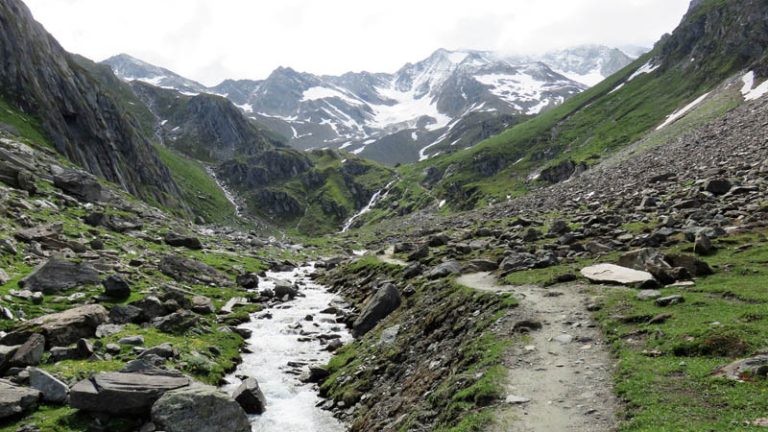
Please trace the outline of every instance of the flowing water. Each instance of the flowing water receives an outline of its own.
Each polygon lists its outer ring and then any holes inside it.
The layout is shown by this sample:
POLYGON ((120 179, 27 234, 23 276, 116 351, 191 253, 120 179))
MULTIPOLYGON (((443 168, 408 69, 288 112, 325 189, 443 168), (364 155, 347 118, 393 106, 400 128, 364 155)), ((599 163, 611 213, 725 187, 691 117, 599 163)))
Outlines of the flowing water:
POLYGON ((333 303, 339 302, 339 298, 311 280, 309 276, 314 270, 314 265, 308 265, 289 272, 268 272, 267 277, 260 280, 259 290, 274 288, 274 279, 280 279, 299 284, 302 296, 253 315, 251 321, 241 326, 253 332, 247 343, 251 353, 243 354, 243 362, 232 375, 227 378, 230 383, 224 388, 231 393, 240 383, 237 375, 256 378, 267 400, 267 410, 262 416, 251 416, 253 432, 343 432, 346 428, 331 413, 316 407, 321 400, 312 386, 301 383, 287 362, 300 362, 312 365, 327 363, 331 356, 315 338, 308 342, 299 342, 300 338, 320 334, 339 334, 343 343, 351 341, 352 337, 343 325, 335 323, 335 316, 318 313, 333 303), (273 315, 271 319, 259 319, 267 312, 273 315), (307 315, 313 315, 313 321, 304 320, 307 315))
POLYGON ((357 213, 347 220, 345 224, 342 229, 342 233, 348 231, 351 227, 354 221, 364 214, 370 211, 379 201, 383 199, 388 195, 390 187, 396 182, 392 181, 393 182, 388 183, 384 188, 376 192, 371 198, 368 204, 364 207, 357 213))

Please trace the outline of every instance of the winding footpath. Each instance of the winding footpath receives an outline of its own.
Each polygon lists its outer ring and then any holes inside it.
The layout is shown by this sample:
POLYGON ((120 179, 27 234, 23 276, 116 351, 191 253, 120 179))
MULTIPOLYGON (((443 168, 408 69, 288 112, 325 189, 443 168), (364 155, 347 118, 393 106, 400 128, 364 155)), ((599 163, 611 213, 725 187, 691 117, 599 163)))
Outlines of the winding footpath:
POLYGON ((529 339, 511 348, 504 360, 508 370, 507 404, 499 411, 494 431, 547 432, 600 432, 616 430, 616 411, 619 405, 613 390, 614 362, 596 324, 591 318, 587 306, 594 291, 604 288, 575 283, 546 288, 531 286, 499 286, 494 275, 489 273, 472 273, 457 278, 458 283, 478 290, 498 292, 512 292, 520 301, 519 310, 525 314, 525 320, 502 330, 502 336, 514 337, 517 325, 530 328, 529 339))

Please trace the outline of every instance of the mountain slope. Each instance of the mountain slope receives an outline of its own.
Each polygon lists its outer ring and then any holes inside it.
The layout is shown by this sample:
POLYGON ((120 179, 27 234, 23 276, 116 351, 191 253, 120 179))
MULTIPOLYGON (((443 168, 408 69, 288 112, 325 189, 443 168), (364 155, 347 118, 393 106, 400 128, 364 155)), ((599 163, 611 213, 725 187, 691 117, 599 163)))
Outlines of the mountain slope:
POLYGON ((149 142, 144 138, 122 106, 70 55, 35 21, 27 7, 18 0, 10 0, 0 3, 0 55, 0 93, 7 103, 39 120, 40 127, 57 151, 89 171, 115 183, 133 194, 169 206, 183 209, 179 191, 168 170, 158 158, 149 142))
MULTIPOLYGON (((564 74, 593 81, 609 74, 632 60, 617 50, 600 47, 584 47, 540 57, 506 57, 492 52, 438 50, 425 60, 404 66, 394 74, 374 73, 348 73, 341 76, 319 76, 279 67, 264 81, 230 80, 205 91, 226 96, 248 115, 288 138, 292 146, 301 149, 336 147, 389 164, 412 162, 443 151, 452 151, 474 145, 484 135, 473 132, 478 128, 467 123, 473 118, 483 119, 484 126, 497 131, 511 124, 509 116, 518 117, 537 114, 584 90, 585 84, 566 78, 564 74), (545 59, 551 60, 563 69, 562 73, 554 72, 545 59), (578 75, 585 69, 588 75, 578 75)), ((142 61, 116 57, 105 61, 124 79, 153 82, 171 74, 149 64, 144 72, 135 67, 142 61)), ((189 87, 177 87, 182 91, 189 87)))
POLYGON ((763 2, 748 0, 729 2, 712 0, 700 3, 691 9, 674 33, 662 39, 652 51, 598 85, 574 97, 558 107, 510 129, 467 150, 402 169, 403 184, 390 194, 390 199, 426 204, 419 196, 425 187, 431 194, 456 209, 468 208, 521 194, 540 185, 562 181, 597 163, 626 146, 664 127, 685 113, 681 109, 692 103, 701 103, 703 96, 728 80, 740 78, 746 71, 753 70, 756 77, 767 76, 765 48, 768 44, 768 9, 763 2))

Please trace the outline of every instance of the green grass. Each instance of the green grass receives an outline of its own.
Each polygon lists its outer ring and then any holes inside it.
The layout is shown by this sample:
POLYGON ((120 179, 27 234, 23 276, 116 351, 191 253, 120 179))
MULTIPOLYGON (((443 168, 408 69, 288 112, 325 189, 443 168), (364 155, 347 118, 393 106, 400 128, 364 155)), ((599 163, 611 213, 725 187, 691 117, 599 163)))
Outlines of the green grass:
POLYGON ((616 389, 620 397, 626 401, 626 420, 621 426, 621 431, 721 431, 759 430, 744 423, 768 416, 768 381, 737 383, 711 376, 715 369, 736 359, 746 357, 768 346, 768 314, 765 307, 768 302, 768 267, 768 242, 762 233, 719 240, 720 253, 706 260, 716 269, 716 274, 696 281, 696 286, 688 289, 666 288, 662 290, 663 295, 682 294, 686 303, 664 308, 657 307, 653 301, 638 301, 633 290, 617 290, 610 295, 598 317, 619 359, 616 389), (645 324, 646 318, 669 312, 671 317, 662 324, 645 324), (740 253, 736 247, 745 244, 753 245, 740 253))
POLYGON ((25 138, 33 142, 45 145, 50 146, 50 143, 43 131, 39 121, 23 113, 0 97, 0 122, 12 126, 20 135, 20 137, 25 138))
POLYGON ((195 214, 204 218, 207 223, 231 223, 236 220, 234 215, 235 209, 216 182, 207 173, 201 164, 168 148, 157 145, 155 149, 163 162, 170 170, 173 178, 181 189, 185 202, 191 206, 195 214))

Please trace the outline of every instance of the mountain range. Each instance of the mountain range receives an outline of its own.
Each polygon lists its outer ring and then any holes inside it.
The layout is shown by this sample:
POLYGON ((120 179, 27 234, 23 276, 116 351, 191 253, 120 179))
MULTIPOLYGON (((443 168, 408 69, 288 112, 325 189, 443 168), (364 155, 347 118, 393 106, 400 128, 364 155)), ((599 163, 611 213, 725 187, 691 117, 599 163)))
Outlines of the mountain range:
POLYGON ((216 86, 209 88, 172 72, 124 54, 112 57, 102 62, 112 67, 116 75, 127 81, 139 81, 175 90, 187 95, 210 93, 226 97, 239 107, 246 115, 287 138, 290 145, 298 149, 337 148, 387 164, 410 162, 425 159, 433 155, 468 147, 528 117, 553 107, 593 85, 630 63, 633 59, 619 50, 602 46, 581 46, 536 56, 510 56, 492 52, 467 50, 452 51, 440 49, 422 61, 404 66, 394 74, 361 72, 332 76, 321 76, 280 67, 264 80, 227 80, 216 86))

